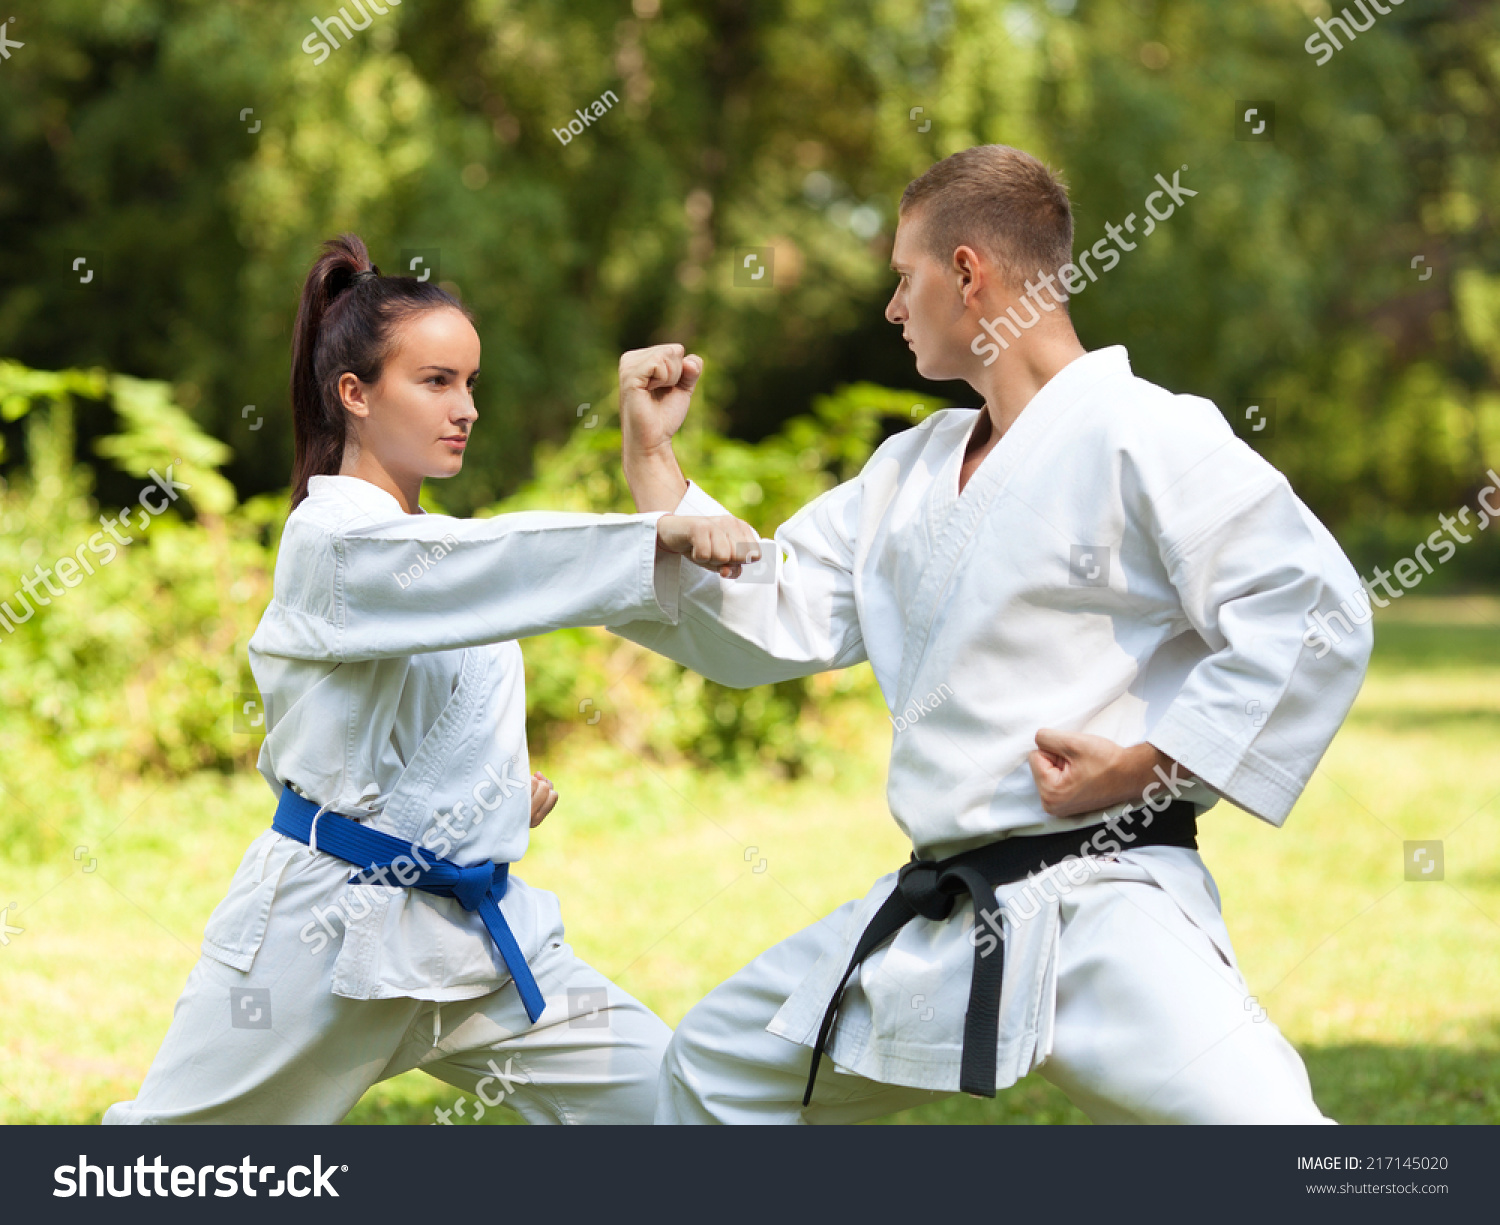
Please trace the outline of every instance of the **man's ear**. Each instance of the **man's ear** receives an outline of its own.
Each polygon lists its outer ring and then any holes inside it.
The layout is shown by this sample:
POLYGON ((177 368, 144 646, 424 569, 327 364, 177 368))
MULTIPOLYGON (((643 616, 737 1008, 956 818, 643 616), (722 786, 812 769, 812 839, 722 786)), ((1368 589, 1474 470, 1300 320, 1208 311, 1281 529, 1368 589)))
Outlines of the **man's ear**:
POLYGON ((344 408, 355 416, 368 419, 370 412, 370 408, 363 383, 351 372, 346 372, 340 375, 337 387, 340 400, 344 408))
POLYGON ((961 245, 955 249, 952 258, 951 272, 965 307, 969 306, 973 297, 984 289, 987 281, 986 271, 982 259, 971 246, 961 245))

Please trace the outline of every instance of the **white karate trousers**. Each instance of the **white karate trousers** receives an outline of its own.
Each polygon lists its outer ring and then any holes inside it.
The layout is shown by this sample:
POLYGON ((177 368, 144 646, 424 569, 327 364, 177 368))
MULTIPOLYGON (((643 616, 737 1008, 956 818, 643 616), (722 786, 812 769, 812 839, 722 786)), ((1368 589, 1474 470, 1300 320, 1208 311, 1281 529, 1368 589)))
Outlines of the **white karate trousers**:
POLYGON ((372 1085, 416 1067, 472 1096, 444 1103, 454 1122, 470 1121, 485 1108, 509 1107, 530 1123, 649 1123, 652 1117, 661 1060, 672 1031, 655 1014, 574 955, 559 926, 530 964, 547 1004, 536 1025, 530 1023, 514 983, 477 998, 441 1003, 407 998, 356 1000, 333 995, 330 984, 341 938, 314 956, 298 938, 297 925, 307 917, 298 906, 275 906, 262 946, 247 973, 203 955, 190 974, 167 1034, 136 1099, 109 1107, 103 1123, 337 1123, 372 1085))
MULTIPOLYGON (((1095 878, 1076 886, 1062 899, 1051 1051, 1037 1069, 1096 1123, 1328 1123, 1313 1101, 1305 1067, 1294 1049, 1258 1007, 1247 1011, 1248 991, 1236 963, 1227 965, 1209 938, 1156 882, 1143 872, 1138 880, 1095 878)), ((825 1053, 810 1107, 801 1107, 812 1050, 764 1029, 820 957, 833 952, 847 965, 844 935, 853 901, 756 958, 691 1009, 674 1033, 664 1062, 656 1116, 657 1123, 854 1123, 943 1098, 946 1092, 881 1083, 839 1068, 825 1053)), ((1196 855, 1182 851, 1183 866, 1191 860, 1212 891, 1212 880, 1196 855)), ((1229 949, 1221 924, 1215 938, 1229 949)))

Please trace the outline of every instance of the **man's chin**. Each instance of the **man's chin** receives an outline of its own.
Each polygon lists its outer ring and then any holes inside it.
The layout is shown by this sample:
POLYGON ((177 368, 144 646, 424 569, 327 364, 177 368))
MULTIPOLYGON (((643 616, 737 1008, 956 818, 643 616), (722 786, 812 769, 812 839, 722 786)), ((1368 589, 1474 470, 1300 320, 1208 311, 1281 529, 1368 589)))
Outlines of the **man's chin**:
POLYGON ((914 353, 915 368, 917 374, 928 381, 937 382, 947 381, 962 377, 961 374, 944 368, 930 357, 914 353))

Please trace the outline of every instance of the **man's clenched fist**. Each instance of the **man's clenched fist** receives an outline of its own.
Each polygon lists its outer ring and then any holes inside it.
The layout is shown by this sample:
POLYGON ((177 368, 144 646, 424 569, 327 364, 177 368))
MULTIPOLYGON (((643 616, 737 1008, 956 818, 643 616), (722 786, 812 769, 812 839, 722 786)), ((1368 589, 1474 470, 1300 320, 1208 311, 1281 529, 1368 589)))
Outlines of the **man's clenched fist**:
POLYGON ((1172 759, 1148 742, 1125 747, 1101 736, 1040 728, 1036 734, 1037 749, 1027 758, 1045 812, 1052 816, 1064 817, 1086 815, 1124 803, 1138 807, 1150 800, 1145 789, 1158 779, 1168 778, 1161 770, 1171 768, 1172 778, 1191 783, 1195 776, 1181 769, 1172 759))
POLYGON ((664 344, 624 353, 620 360, 620 413, 624 445, 628 451, 647 454, 669 447, 672 438, 683 423, 690 405, 693 391, 703 371, 702 358, 685 352, 681 344, 664 344))

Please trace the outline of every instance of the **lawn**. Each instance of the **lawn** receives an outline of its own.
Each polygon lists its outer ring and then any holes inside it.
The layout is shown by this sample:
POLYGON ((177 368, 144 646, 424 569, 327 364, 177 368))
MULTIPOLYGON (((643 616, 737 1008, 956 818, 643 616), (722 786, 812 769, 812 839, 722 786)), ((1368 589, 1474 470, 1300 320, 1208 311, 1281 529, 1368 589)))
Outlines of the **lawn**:
MULTIPOLYGON (((1408 598, 1380 614, 1375 661, 1356 707, 1283 831, 1222 804, 1205 821, 1200 835, 1251 990, 1306 1058, 1319 1105, 1342 1123, 1500 1122, 1500 600, 1408 598), (1404 881, 1403 840, 1442 839, 1444 880, 1404 881)), ((674 1024, 698 997, 762 949, 865 890, 873 878, 904 861, 909 849, 884 811, 884 777, 890 725, 878 709, 850 711, 830 733, 842 756, 795 783, 758 775, 740 779, 641 762, 583 729, 537 766, 555 780, 563 800, 537 835, 520 874, 560 894, 573 947, 674 1024)), ((95 798, 81 825, 89 842, 68 864, 0 861, 0 901, 10 933, 0 952, 0 1123, 95 1121, 110 1102, 133 1095, 165 1030, 203 929, 249 840, 268 822, 273 799, 258 776, 198 775, 176 786, 138 787, 95 798)), ((1086 1121, 1056 1090, 1034 1075, 991 1102, 959 1096, 891 1119, 911 1123, 1086 1121)), ((349 1122, 429 1122, 458 1092, 418 1072, 372 1087, 349 1122)))

